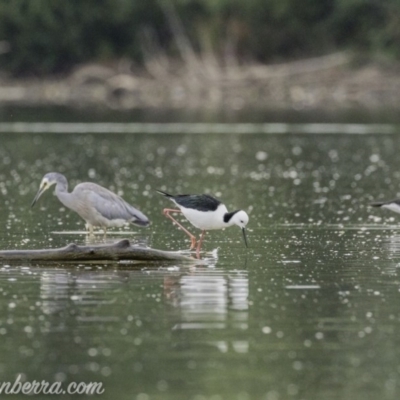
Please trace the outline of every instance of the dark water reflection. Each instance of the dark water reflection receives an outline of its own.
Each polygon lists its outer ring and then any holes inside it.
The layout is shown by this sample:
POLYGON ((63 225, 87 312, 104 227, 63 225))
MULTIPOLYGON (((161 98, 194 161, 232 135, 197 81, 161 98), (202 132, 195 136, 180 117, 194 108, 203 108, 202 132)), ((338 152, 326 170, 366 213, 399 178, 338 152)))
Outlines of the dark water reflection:
POLYGON ((153 223, 150 229, 127 229, 124 233, 108 237, 108 241, 126 237, 158 248, 175 250, 188 248, 188 239, 165 219, 160 211, 169 204, 153 190, 159 188, 177 192, 208 192, 220 195, 230 209, 241 207, 250 213, 249 234, 250 248, 246 251, 238 228, 209 234, 204 245, 203 263, 197 265, 71 264, 1 264, 0 269, 0 381, 14 380, 18 372, 27 380, 105 382, 104 398, 148 400, 157 399, 229 400, 268 399, 397 399, 399 395, 400 353, 400 313, 397 305, 400 297, 399 255, 400 247, 396 215, 366 207, 372 199, 397 196, 400 175, 397 169, 400 137, 396 135, 151 135, 58 135, 38 134, 2 134, 0 150, 0 238, 1 248, 33 248, 62 246, 69 242, 85 243, 85 235, 65 232, 83 230, 83 222, 48 192, 32 212, 29 207, 43 174, 50 171, 64 172, 72 184, 91 179, 118 192, 147 213, 153 223))

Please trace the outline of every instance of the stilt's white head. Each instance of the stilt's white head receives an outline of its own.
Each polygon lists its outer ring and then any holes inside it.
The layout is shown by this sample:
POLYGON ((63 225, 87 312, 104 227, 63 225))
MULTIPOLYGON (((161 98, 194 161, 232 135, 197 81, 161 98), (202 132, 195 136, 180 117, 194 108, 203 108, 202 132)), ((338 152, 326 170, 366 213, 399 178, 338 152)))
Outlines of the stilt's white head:
POLYGON ((229 223, 238 225, 241 229, 245 228, 249 221, 249 219, 248 215, 245 211, 241 210, 240 210, 235 213, 232 216, 229 223))
POLYGON ((248 247, 247 237, 246 232, 246 225, 248 224, 249 220, 248 214, 244 211, 240 210, 233 213, 232 213, 231 217, 228 222, 231 226, 232 225, 234 224, 239 226, 242 230, 243 236, 245 243, 246 247, 248 247))

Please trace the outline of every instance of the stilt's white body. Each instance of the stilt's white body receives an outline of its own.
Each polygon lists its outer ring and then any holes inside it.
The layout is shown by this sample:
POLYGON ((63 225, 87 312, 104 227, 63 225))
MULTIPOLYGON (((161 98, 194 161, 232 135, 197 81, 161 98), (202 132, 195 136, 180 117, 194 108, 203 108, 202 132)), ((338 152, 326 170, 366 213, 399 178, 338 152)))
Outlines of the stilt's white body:
POLYGON ((223 219, 224 219, 224 215, 228 212, 225 205, 221 204, 218 207, 215 211, 199 211, 194 209, 190 209, 177 205, 181 209, 182 213, 192 225, 199 229, 204 230, 211 230, 222 229, 228 227, 232 225, 231 223, 225 223, 223 219))

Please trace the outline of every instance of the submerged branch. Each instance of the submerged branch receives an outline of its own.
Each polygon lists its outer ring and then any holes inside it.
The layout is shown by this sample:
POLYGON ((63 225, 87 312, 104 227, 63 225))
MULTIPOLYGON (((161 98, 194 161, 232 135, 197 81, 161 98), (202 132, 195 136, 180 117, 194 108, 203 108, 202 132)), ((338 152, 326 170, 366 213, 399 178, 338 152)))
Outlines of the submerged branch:
POLYGON ((8 250, 0 251, 0 261, 5 260, 63 261, 106 261, 110 260, 114 261, 119 260, 150 261, 194 261, 194 259, 178 253, 136 246, 132 246, 129 240, 125 239, 115 243, 104 245, 82 246, 74 244, 70 244, 63 248, 30 250, 8 250))

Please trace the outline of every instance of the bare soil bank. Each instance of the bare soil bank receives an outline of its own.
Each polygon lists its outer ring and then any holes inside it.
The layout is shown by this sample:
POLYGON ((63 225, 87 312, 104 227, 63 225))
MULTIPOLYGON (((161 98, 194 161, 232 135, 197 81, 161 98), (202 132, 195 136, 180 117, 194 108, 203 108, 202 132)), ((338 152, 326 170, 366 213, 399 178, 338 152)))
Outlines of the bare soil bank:
POLYGON ((338 53, 327 56, 277 65, 261 65, 241 66, 232 64, 221 68, 213 58, 198 60, 190 65, 157 60, 147 64, 145 70, 135 71, 131 63, 124 61, 111 66, 92 64, 79 67, 68 76, 44 79, 14 79, 0 78, 0 105, 60 105, 76 107, 96 107, 127 110, 138 108, 169 108, 176 109, 191 108, 228 109, 239 110, 243 108, 307 110, 341 110, 358 108, 375 110, 391 108, 395 110, 400 108, 400 66, 396 64, 386 64, 371 62, 356 66, 351 56, 345 53, 338 53))

